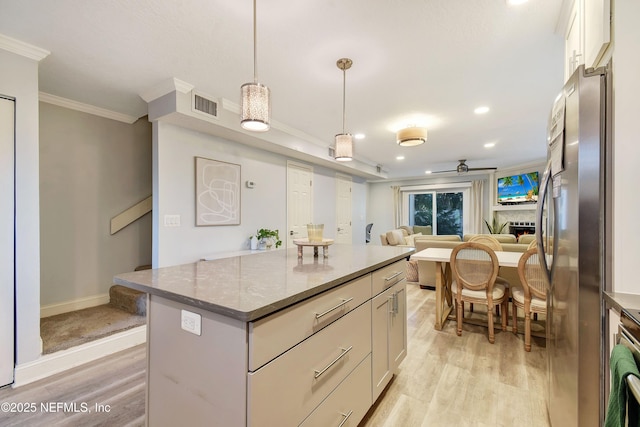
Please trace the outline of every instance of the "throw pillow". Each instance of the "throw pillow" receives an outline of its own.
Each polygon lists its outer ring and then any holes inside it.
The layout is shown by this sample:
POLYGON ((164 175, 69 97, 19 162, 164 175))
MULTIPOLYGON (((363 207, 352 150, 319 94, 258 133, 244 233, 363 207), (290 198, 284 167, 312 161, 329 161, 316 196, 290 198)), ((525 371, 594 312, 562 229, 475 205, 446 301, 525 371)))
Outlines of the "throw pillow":
POLYGON ((399 244, 404 245, 405 243, 405 238, 403 234, 402 230, 396 229, 397 230, 392 230, 386 233, 387 240, 388 244, 392 246, 399 245, 399 244))
POLYGON ((406 278, 407 282, 418 282, 418 262, 413 260, 409 260, 408 262, 407 260, 406 271, 406 278))
POLYGON ((416 236, 422 236, 422 233, 418 233, 410 235, 406 237, 405 238, 405 244, 411 246, 415 247, 415 240, 414 240, 416 236))

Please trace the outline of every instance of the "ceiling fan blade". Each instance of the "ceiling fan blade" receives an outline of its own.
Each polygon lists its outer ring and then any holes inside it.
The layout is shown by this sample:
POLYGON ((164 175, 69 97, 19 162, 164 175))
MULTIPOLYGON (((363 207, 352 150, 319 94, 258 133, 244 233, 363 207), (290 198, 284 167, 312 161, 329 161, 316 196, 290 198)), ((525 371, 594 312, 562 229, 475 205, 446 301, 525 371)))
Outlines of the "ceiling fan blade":
POLYGON ((456 172, 458 171, 454 169, 452 170, 446 170, 436 171, 432 171, 431 174, 446 173, 456 172))
POLYGON ((468 168, 468 171, 473 171, 490 170, 497 170, 497 167, 485 167, 483 168, 468 168))

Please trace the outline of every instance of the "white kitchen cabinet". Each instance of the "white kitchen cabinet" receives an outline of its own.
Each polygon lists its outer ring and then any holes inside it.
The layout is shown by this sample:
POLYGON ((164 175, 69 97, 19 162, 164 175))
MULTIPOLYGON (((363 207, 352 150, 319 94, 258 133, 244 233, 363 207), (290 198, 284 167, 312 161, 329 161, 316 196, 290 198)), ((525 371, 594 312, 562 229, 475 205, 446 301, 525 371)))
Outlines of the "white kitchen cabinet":
POLYGON ((586 68, 595 67, 606 65, 610 56, 611 32, 611 0, 565 0, 562 10, 561 21, 564 21, 565 51, 565 82, 580 65, 584 64, 586 68))
POLYGON ((407 349, 406 281, 403 280, 373 298, 372 305, 372 401, 376 400, 397 371, 399 365, 406 355, 407 349))

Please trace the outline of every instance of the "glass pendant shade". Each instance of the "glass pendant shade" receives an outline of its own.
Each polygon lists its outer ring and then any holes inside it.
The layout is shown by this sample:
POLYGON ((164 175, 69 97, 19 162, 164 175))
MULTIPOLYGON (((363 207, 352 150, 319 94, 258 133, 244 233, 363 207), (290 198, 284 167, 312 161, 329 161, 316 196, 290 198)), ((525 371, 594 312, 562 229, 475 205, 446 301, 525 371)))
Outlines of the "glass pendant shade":
POLYGON ((399 130, 396 135, 397 144, 401 146, 414 146, 422 144, 427 141, 427 129, 422 127, 411 127, 399 130))
POLYGON ((271 103, 270 102, 270 91, 268 87, 258 83, 247 83, 241 86, 241 127, 247 130, 261 132, 269 130, 270 126, 271 103))
POLYGON ((340 161, 351 161, 353 157, 353 144, 352 135, 348 134, 337 134, 335 137, 335 160, 340 161))

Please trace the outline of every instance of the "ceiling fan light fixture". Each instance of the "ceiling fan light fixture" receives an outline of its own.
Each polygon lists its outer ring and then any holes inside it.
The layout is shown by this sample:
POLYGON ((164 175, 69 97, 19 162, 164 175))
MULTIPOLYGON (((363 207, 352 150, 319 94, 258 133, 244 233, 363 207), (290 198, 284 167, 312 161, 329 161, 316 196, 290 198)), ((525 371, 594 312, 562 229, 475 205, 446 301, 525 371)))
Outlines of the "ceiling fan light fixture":
POLYGON ((396 140, 398 145, 406 147, 407 146, 414 146, 422 144, 427 141, 427 129, 423 127, 407 127, 409 128, 400 129, 396 134, 396 140))
POLYGON ((254 73, 254 81, 251 83, 247 83, 241 86, 241 128, 251 131, 263 132, 269 130, 270 126, 271 105, 270 100, 270 89, 266 86, 258 83, 257 70, 257 41, 256 18, 256 0, 253 0, 253 29, 254 73))

